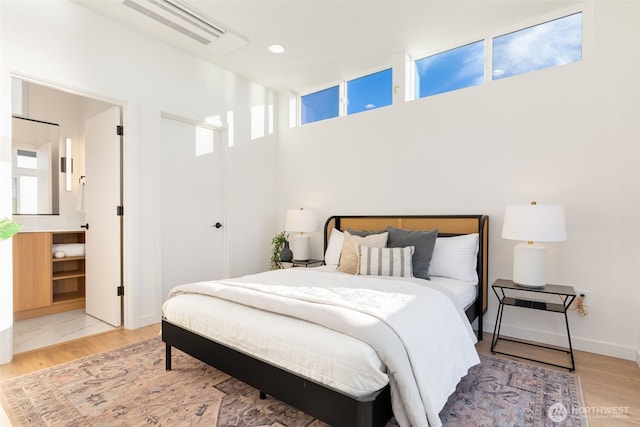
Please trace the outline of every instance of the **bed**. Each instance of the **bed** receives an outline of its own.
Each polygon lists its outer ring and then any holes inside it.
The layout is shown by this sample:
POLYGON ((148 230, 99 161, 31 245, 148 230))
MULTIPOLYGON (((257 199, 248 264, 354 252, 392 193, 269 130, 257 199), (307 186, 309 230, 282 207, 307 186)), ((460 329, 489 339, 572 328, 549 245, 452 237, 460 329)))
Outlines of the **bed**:
MULTIPOLYGON (((408 282, 427 282, 422 279, 405 279, 401 282, 395 278, 363 276, 357 277, 337 271, 330 260, 339 233, 350 238, 353 231, 378 233, 390 227, 405 230, 427 231, 437 229, 438 240, 433 255, 434 266, 443 260, 438 255, 456 239, 475 235, 477 248, 474 254, 475 282, 460 292, 445 296, 468 321, 476 324, 478 338, 482 339, 482 318, 487 306, 488 218, 482 215, 412 216, 333 216, 326 221, 324 231, 326 266, 307 269, 299 268, 216 282, 183 285, 163 306, 162 337, 166 344, 166 369, 171 370, 171 348, 175 347, 259 389, 261 396, 271 395, 333 426, 384 426, 393 415, 392 400, 398 413, 398 393, 411 394, 397 377, 405 369, 396 369, 394 360, 378 356, 386 351, 377 344, 363 343, 358 334, 367 332, 353 331, 342 325, 343 308, 306 300, 286 304, 306 313, 311 319, 295 319, 295 313, 271 314, 271 304, 277 303, 282 295, 272 296, 268 305, 256 296, 266 285, 281 288, 288 284, 317 282, 346 283, 341 289, 352 289, 351 282, 366 279, 371 286, 416 286, 408 282), (315 324, 314 311, 309 311, 309 304, 316 306, 329 305, 333 311, 324 325, 315 324), (291 357, 296 349, 302 355, 283 362, 277 357, 291 357), (225 313, 212 321, 206 313, 225 313), (268 283, 254 284, 258 277, 268 283), (324 355, 320 348, 333 348, 324 355), (324 357, 335 359, 325 361, 324 357)), ((433 292, 432 288, 449 286, 448 278, 433 276, 428 286, 420 286, 420 293, 433 292)), ((368 314, 357 313, 348 314, 367 324, 368 314)), ((433 335, 429 342, 438 342, 438 349, 451 344, 440 344, 441 336, 433 335)), ((422 309, 410 315, 417 319, 431 311, 422 309)), ((300 286, 286 288, 286 292, 300 292, 300 286)), ((438 426, 439 419, 431 417, 428 424, 438 426)), ((450 334, 463 339, 464 331, 450 334)), ((410 413, 412 403, 404 403, 410 413)), ((450 393, 451 379, 445 392, 450 393)), ((407 318, 410 311, 401 310, 407 318)))

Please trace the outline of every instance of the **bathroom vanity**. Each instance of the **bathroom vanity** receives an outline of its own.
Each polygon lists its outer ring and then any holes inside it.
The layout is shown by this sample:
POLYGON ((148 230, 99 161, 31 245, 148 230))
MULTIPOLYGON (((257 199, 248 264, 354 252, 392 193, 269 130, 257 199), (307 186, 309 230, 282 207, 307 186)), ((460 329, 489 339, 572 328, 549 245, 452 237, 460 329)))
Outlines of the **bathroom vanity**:
POLYGON ((34 231, 20 232, 13 237, 13 298, 14 320, 21 320, 60 312, 85 308, 85 257, 84 250, 85 236, 84 231, 34 231), (65 254, 66 247, 75 249, 65 254))

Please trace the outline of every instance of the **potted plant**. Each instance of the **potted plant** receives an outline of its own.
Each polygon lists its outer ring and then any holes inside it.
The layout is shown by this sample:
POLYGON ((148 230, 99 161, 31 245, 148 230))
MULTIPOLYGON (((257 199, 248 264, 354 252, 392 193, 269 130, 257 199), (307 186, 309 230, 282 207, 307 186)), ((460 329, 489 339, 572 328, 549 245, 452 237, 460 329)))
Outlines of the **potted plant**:
POLYGON ((275 270, 284 268, 282 264, 283 261, 291 261, 291 252, 288 247, 289 243, 287 239, 288 239, 288 235, 284 230, 273 237, 272 242, 271 269, 275 270), (282 255, 289 255, 288 257, 282 255), (286 253, 288 250, 288 254, 286 253))
POLYGON ((20 231, 24 226, 13 221, 3 217, 0 221, 0 242, 4 241, 4 240, 8 239, 20 231))

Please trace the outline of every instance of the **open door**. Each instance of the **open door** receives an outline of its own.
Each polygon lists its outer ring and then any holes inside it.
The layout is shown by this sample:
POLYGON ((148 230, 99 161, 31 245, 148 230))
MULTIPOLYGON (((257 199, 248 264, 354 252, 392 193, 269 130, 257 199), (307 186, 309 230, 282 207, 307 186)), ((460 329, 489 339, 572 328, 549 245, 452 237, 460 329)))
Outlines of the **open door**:
POLYGON ((86 313, 115 326, 120 326, 122 322, 122 299, 121 295, 122 275, 122 243, 121 189, 121 136, 118 131, 120 124, 120 107, 115 106, 85 121, 85 165, 86 175, 84 199, 86 224, 86 262, 86 313))

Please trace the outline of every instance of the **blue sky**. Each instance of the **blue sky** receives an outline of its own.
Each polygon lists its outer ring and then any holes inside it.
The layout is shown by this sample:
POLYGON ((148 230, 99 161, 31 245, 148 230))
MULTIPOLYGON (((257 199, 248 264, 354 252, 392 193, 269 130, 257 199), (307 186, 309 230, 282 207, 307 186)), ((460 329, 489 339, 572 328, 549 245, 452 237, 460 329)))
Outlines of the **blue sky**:
POLYGON ((301 100, 301 123, 303 124, 338 116, 339 112, 339 86, 334 86, 329 88, 303 96, 301 100))
POLYGON ((351 114, 392 104, 392 69, 390 68, 385 70, 356 79, 347 82, 347 93, 348 99, 347 110, 347 114, 351 114))
POLYGON ((495 38, 493 42, 493 80, 497 79, 578 61, 582 59, 582 13, 572 15, 495 38))
POLYGON ((416 94, 419 98, 479 84, 484 81, 484 40, 460 47, 421 59, 416 61, 416 94))

